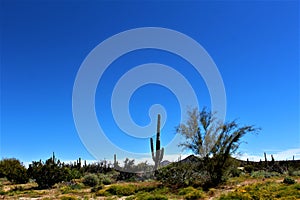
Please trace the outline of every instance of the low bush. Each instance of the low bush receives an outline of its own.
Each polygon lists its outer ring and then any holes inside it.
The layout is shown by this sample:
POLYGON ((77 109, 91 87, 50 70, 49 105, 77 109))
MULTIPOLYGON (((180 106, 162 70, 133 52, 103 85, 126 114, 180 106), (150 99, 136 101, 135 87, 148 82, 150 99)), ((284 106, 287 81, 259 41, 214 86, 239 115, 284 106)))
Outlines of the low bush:
POLYGON ((26 183, 30 180, 29 179, 27 175, 27 170, 23 164, 18 160, 14 158, 10 158, 12 159, 6 159, 0 160, 0 177, 6 177, 9 181, 19 184, 26 183))
POLYGON ((99 180, 101 183, 105 185, 109 185, 113 182, 112 177, 114 175, 110 174, 104 174, 100 173, 102 174, 98 174, 99 180))
POLYGON ((79 190, 85 187, 84 186, 82 183, 72 183, 70 184, 64 185, 60 187, 60 192, 61 190, 62 194, 73 193, 71 192, 76 192, 76 190, 79 190))
POLYGON ((168 200, 168 199, 165 195, 159 194, 155 194, 140 192, 142 193, 138 193, 137 195, 126 198, 126 200, 131 200, 129 199, 136 200, 168 200))
POLYGON ((131 184, 127 184, 129 185, 113 185, 109 187, 106 191, 113 195, 122 196, 127 196, 135 194, 136 190, 136 186, 131 184))
POLYGON ((277 172, 270 172, 262 170, 258 170, 260 171, 254 171, 251 173, 251 177, 256 178, 270 178, 272 177, 281 176, 281 174, 277 172))
POLYGON ((63 181, 70 181, 71 179, 70 173, 70 169, 65 166, 58 160, 53 156, 54 157, 50 158, 44 162, 41 161, 37 162, 33 161, 31 165, 30 163, 28 170, 27 168, 27 173, 30 177, 30 178, 34 179, 40 189, 43 189, 50 188, 56 184, 57 183, 59 183, 63 181))
POLYGON ((285 177, 283 181, 283 183, 288 184, 294 184, 297 182, 295 180, 290 177, 285 177))
POLYGON ((83 180, 83 184, 87 186, 93 187, 98 185, 99 183, 99 179, 97 175, 93 174, 88 174, 84 176, 83 180))
POLYGON ((184 199, 189 200, 194 200, 202 198, 204 198, 204 196, 205 196, 203 192, 199 191, 194 191, 190 193, 189 193, 184 196, 184 199))
POLYGON ((61 195, 60 200, 77 200, 79 199, 73 196, 65 195, 66 196, 62 196, 61 195))
POLYGON ((300 176, 300 170, 289 170, 288 172, 289 176, 300 176))
POLYGON ((184 196, 184 199, 189 200, 197 199, 202 198, 206 197, 205 196, 204 192, 202 190, 198 190, 190 186, 186 188, 184 188, 179 190, 178 194, 184 196))
POLYGON ((263 199, 300 199, 300 184, 286 184, 271 182, 267 182, 263 183, 259 183, 251 185, 241 187, 232 192, 230 192, 226 194, 220 195, 222 196, 218 199, 221 200, 228 200, 237 199, 242 200, 263 199))
POLYGON ((94 187, 91 189, 91 192, 97 192, 102 189, 103 189, 103 185, 98 185, 94 187))

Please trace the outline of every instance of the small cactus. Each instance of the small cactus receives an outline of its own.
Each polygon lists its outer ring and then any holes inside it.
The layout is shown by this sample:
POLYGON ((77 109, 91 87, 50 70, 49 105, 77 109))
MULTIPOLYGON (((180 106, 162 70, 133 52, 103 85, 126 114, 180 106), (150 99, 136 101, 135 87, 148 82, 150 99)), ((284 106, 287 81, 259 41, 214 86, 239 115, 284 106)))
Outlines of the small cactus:
POLYGON ((160 143, 160 115, 158 114, 157 126, 156 143, 156 148, 154 152, 154 147, 153 140, 154 139, 150 138, 150 146, 151 148, 152 158, 155 164, 154 167, 155 172, 158 168, 163 158, 164 152, 164 148, 160 149, 161 148, 160 143))

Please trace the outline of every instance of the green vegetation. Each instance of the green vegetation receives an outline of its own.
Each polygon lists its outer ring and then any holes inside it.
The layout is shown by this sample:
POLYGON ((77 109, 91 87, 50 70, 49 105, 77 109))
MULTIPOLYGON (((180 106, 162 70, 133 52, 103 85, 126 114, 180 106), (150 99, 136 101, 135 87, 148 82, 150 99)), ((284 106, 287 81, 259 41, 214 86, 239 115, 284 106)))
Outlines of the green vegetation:
POLYGON ((29 167, 27 171, 27 175, 28 174, 30 178, 34 179, 38 185, 38 187, 42 189, 47 188, 51 188, 54 184, 59 183, 63 181, 69 181, 73 178, 70 175, 70 169, 64 166, 60 161, 57 161, 53 153, 53 157, 48 159, 44 164, 42 161, 36 162, 32 162, 29 167))
POLYGON ((218 199, 223 200, 232 200, 237 199, 242 200, 263 199, 300 199, 300 184, 286 185, 286 184, 270 182, 265 182, 267 183, 259 183, 247 186, 242 187, 237 189, 233 192, 229 192, 228 194, 224 195, 223 195, 218 199))
POLYGON ((6 159, 0 160, 0 178, 3 177, 5 177, 10 181, 14 183, 25 183, 29 181, 26 171, 26 169, 19 160, 12 158, 10 159, 6 159))
POLYGON ((93 187, 98 185, 99 183, 99 179, 97 175, 93 174, 88 174, 84 176, 83 179, 83 184, 87 186, 93 187))
POLYGON ((158 115, 156 142, 155 147, 152 137, 150 141, 151 154, 154 162, 154 167, 146 162, 135 164, 135 160, 126 158, 122 167, 118 163, 116 153, 114 157, 114 163, 103 161, 87 164, 85 160, 82 164, 80 157, 76 162, 67 164, 60 161, 54 155, 45 161, 32 161, 27 170, 19 160, 13 158, 0 160, 0 198, 16 199, 21 198, 62 199, 68 200, 79 199, 116 199, 120 198, 129 200, 182 199, 262 199, 300 199, 300 161, 295 160, 289 161, 276 161, 272 155, 269 162, 266 153, 264 153, 265 160, 258 162, 243 161, 233 158, 234 153, 238 150, 242 137, 248 133, 254 133, 260 130, 252 126, 240 126, 234 121, 222 124, 218 122, 215 115, 205 109, 199 112, 195 109, 188 112, 189 118, 185 124, 180 124, 177 128, 177 133, 186 139, 179 145, 191 151, 196 155, 191 155, 184 159, 164 166, 160 166, 164 153, 164 148, 161 148, 160 133, 160 115, 158 115))
POLYGON ((289 177, 285 177, 283 181, 283 183, 288 184, 295 184, 296 182, 293 178, 289 177))
POLYGON ((229 172, 233 165, 231 157, 238 149, 242 137, 248 133, 255 132, 259 130, 253 126, 243 126, 241 127, 234 121, 226 123, 220 123, 213 113, 209 112, 205 108, 200 112, 196 109, 188 111, 188 121, 184 124, 180 124, 177 128, 177 133, 183 136, 186 139, 179 145, 186 149, 190 150, 196 154, 199 158, 198 162, 194 163, 193 164, 190 169, 181 164, 172 167, 168 170, 172 170, 172 174, 162 171, 159 176, 159 179, 167 184, 173 185, 177 182, 179 187, 183 185, 197 185, 199 184, 206 189, 217 186, 226 180, 226 176, 229 172), (177 174, 172 176, 173 173, 177 174))

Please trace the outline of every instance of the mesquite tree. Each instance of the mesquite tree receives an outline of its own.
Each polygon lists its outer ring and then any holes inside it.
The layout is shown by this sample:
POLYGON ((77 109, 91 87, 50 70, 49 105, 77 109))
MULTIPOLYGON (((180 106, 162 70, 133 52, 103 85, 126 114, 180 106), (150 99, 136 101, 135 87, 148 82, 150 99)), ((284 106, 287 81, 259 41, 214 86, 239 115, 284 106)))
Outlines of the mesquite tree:
POLYGON ((228 163, 232 155, 236 152, 239 147, 241 138, 246 134, 252 132, 257 132, 259 129, 252 126, 240 126, 234 121, 222 123, 216 118, 214 113, 210 112, 203 108, 201 112, 196 109, 188 110, 188 118, 187 122, 178 126, 176 132, 185 138, 185 141, 178 145, 184 148, 190 150, 201 158, 203 164, 199 170, 206 171, 208 178, 208 184, 212 185, 216 185, 222 182, 224 174, 229 167, 228 163))

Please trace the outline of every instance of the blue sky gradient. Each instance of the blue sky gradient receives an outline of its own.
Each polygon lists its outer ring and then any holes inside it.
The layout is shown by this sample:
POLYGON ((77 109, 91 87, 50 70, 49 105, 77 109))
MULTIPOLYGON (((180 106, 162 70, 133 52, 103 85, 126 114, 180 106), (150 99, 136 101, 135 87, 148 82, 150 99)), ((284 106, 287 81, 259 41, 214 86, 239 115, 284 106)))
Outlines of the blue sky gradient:
MULTIPOLYGON (((175 1, 124 1, 9 1, 5 0, 0 3, 1 31, 1 118, 0 157, 16 157, 23 161, 29 161, 49 158, 53 150, 61 160, 73 160, 79 157, 90 160, 94 159, 82 144, 75 127, 72 114, 72 92, 75 78, 81 64, 90 51, 101 42, 113 35, 129 29, 141 27, 162 27, 176 30, 189 36, 202 45, 214 60, 223 78, 227 97, 227 120, 238 119, 241 125, 252 124, 262 128, 259 135, 249 135, 244 138, 247 143, 241 145, 241 151, 250 155, 260 155, 264 152, 273 153, 300 148, 299 107, 299 91, 300 87, 299 76, 299 34, 299 1, 191 1, 187 2, 175 1)), ((100 81, 96 96, 96 111, 100 122, 111 141, 128 150, 142 152, 149 152, 149 139, 139 140, 124 135, 115 124, 110 109, 110 98, 114 85, 123 73, 140 64, 155 62, 171 66, 185 76, 193 85, 202 106, 210 106, 210 97, 204 81, 186 61, 168 52, 148 49, 129 53, 117 59, 108 69, 100 81)), ((168 113, 168 119, 162 131, 162 142, 165 146, 174 136, 174 127, 179 124, 180 112, 176 98, 169 90, 157 85, 146 85, 135 92, 131 99, 130 110, 132 117, 138 125, 145 125, 149 123, 148 110, 151 105, 157 103, 164 105, 168 113)), ((108 152, 103 152, 103 158, 107 158, 108 152)), ((112 158, 114 152, 109 152, 112 158)))

